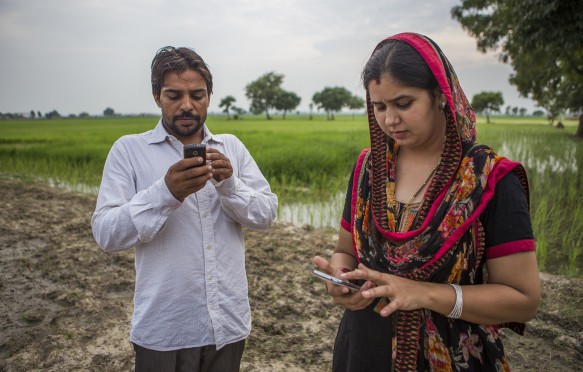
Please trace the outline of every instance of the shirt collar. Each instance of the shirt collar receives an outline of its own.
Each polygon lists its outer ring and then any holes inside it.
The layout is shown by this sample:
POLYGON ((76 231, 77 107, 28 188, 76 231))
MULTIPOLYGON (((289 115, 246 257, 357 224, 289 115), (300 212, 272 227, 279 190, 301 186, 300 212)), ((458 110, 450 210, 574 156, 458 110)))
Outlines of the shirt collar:
MULTIPOLYGON (((175 137, 168 133, 163 124, 161 118, 155 128, 151 132, 148 140, 148 144, 153 144, 163 142, 169 137, 175 137)), ((203 138, 202 143, 206 143, 211 142, 220 143, 224 142, 220 138, 212 134, 208 128, 205 123, 203 126, 203 131, 204 135, 203 138)))

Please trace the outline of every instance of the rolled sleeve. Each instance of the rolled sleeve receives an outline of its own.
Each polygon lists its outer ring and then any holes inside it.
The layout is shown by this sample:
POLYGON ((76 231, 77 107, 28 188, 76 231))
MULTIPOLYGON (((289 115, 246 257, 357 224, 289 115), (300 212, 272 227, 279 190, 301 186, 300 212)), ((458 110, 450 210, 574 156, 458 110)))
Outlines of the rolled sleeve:
POLYGON ((92 228, 95 239, 99 246, 106 251, 118 251, 131 248, 140 243, 151 241, 162 228, 169 215, 182 204, 170 192, 163 178, 153 179, 149 187, 136 192, 140 188, 136 183, 135 159, 131 156, 143 157, 143 154, 137 155, 128 150, 133 144, 134 137, 126 137, 117 141, 112 148, 105 163, 102 182, 97 200, 96 209, 92 217, 92 228))
POLYGON ((163 227, 169 215, 182 204, 172 195, 163 179, 157 181, 149 188, 137 194, 129 203, 129 208, 131 219, 138 232, 140 242, 150 242, 163 227))
POLYGON ((215 187, 219 195, 226 197, 232 196, 236 192, 237 184, 236 178, 232 176, 227 179, 222 181, 215 184, 215 187))

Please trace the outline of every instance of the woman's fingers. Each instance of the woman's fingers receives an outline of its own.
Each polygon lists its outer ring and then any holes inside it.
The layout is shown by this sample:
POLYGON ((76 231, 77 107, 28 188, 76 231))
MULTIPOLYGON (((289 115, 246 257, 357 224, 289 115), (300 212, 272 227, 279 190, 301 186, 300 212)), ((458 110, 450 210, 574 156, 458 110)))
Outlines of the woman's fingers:
POLYGON ((329 270, 330 270, 331 265, 330 265, 329 261, 324 258, 320 256, 314 256, 313 261, 316 266, 322 271, 330 274, 329 270))
MULTIPOLYGON (((340 272, 335 266, 331 265, 329 261, 324 258, 320 256, 315 256, 313 259, 314 264, 318 267, 319 270, 330 275, 335 276, 340 272)), ((332 296, 339 296, 347 294, 351 291, 348 288, 333 284, 326 281, 326 285, 328 293, 332 296)))
MULTIPOLYGON (((348 288, 343 286, 333 284, 327 281, 325 281, 328 292, 333 298, 334 303, 350 310, 360 310, 365 308, 372 302, 372 298, 367 298, 362 295, 363 291, 366 291, 375 288, 376 284, 371 281, 367 281, 364 283, 359 291, 352 291, 348 288)), ((313 256, 313 262, 319 270, 335 277, 340 277, 342 273, 340 269, 331 264, 328 260, 320 256, 313 256)))
POLYGON ((313 261, 316 266, 322 271, 328 274, 333 275, 337 271, 336 267, 331 264, 328 260, 320 256, 314 256, 313 261))
POLYGON ((342 275, 342 271, 337 267, 331 264, 330 263, 329 261, 324 258, 320 256, 315 256, 313 259, 314 264, 322 271, 328 274, 339 278, 341 273, 342 275))
POLYGON ((361 279, 370 281, 375 283, 378 285, 384 284, 387 280, 389 274, 384 274, 367 268, 363 265, 359 264, 358 268, 352 272, 342 273, 340 277, 343 279, 354 279, 359 280, 361 279))
POLYGON ((390 315, 395 312, 398 308, 394 302, 389 302, 388 306, 387 304, 382 310, 381 308, 380 314, 382 317, 386 317, 390 315))

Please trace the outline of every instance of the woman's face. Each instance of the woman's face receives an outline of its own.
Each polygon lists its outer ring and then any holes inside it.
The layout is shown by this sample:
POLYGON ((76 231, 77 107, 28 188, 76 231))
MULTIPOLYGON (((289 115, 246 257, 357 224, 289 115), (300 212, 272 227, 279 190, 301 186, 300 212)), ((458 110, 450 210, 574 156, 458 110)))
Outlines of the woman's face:
POLYGON ((441 104, 444 100, 442 93, 434 97, 425 89, 404 86, 398 81, 387 75, 383 75, 378 83, 375 79, 369 83, 368 90, 371 102, 374 108, 374 114, 377 122, 383 131, 401 146, 413 148, 431 148, 435 145, 441 146, 444 140, 446 123, 441 104))

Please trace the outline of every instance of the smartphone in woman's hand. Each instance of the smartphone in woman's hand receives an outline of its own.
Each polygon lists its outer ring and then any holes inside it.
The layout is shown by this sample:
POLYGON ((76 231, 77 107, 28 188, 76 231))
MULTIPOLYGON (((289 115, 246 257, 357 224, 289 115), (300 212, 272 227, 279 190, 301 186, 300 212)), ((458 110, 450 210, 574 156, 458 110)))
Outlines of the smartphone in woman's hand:
POLYGON ((318 270, 313 270, 313 274, 316 276, 333 284, 346 287, 353 291, 358 291, 361 287, 355 284, 335 277, 325 273, 318 270))

